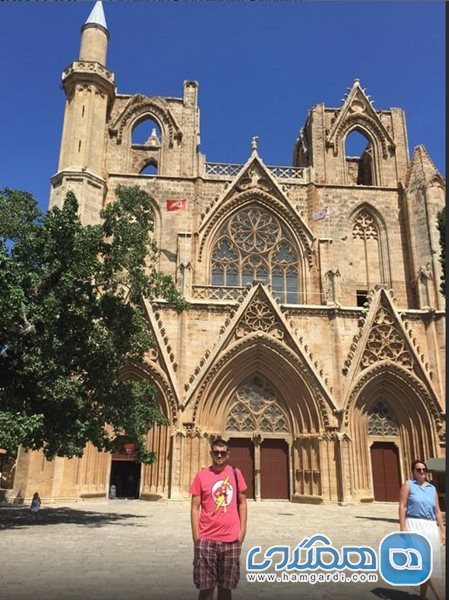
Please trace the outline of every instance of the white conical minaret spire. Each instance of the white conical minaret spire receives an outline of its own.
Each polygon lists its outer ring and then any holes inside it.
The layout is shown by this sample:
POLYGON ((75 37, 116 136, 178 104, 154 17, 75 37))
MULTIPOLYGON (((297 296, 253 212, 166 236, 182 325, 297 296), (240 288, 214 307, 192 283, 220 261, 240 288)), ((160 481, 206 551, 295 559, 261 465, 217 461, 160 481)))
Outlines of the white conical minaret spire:
POLYGON ((107 30, 107 26, 102 1, 97 1, 94 6, 85 24, 94 24, 99 25, 103 27, 107 30))

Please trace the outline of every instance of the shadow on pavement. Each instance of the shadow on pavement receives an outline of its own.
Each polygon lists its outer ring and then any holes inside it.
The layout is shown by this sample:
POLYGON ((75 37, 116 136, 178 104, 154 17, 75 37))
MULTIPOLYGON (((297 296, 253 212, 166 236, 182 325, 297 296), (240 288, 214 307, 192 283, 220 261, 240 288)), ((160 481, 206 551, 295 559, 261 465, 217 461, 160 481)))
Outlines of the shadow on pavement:
POLYGON ((394 523, 398 525, 399 528, 399 519, 397 518, 380 517, 368 516, 355 516, 356 519, 360 519, 376 521, 381 521, 385 522, 394 523))
POLYGON ((371 590, 373 595, 383 600, 419 600, 419 594, 412 594, 408 592, 396 589, 386 588, 376 588, 371 590))
POLYGON ((88 527, 99 527, 113 523, 118 523, 125 525, 136 526, 136 523, 125 523, 127 519, 147 518, 142 515, 129 514, 123 513, 104 513, 61 507, 54 508, 50 507, 46 507, 39 512, 37 520, 35 520, 28 507, 6 506, 0 506, 0 530, 63 524, 67 524, 84 525, 88 527))

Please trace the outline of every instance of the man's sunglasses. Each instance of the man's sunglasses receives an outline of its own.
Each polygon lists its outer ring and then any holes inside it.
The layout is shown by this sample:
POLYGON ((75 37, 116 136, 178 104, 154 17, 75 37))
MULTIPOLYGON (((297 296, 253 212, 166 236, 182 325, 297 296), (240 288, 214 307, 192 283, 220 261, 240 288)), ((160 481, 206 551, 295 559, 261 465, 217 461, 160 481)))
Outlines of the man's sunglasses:
POLYGON ((224 451, 213 450, 212 453, 214 457, 219 457, 226 456, 228 454, 228 450, 224 451))
POLYGON ((416 471, 421 473, 425 473, 427 472, 427 468, 416 468, 415 466, 415 469, 416 471))

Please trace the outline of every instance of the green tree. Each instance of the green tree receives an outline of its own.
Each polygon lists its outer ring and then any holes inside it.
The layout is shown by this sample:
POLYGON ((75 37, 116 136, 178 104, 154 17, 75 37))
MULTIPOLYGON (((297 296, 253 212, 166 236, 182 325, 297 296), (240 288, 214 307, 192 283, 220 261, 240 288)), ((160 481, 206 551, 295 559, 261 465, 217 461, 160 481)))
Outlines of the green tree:
POLYGON ((0 190, 0 447, 13 452, 19 443, 29 449, 43 449, 46 456, 80 456, 89 440, 99 449, 110 451, 126 436, 137 443, 137 456, 143 462, 151 462, 156 457, 144 449, 144 435, 153 424, 168 424, 155 401, 155 391, 148 382, 126 379, 121 376, 126 365, 140 363, 152 343, 143 311, 142 298, 163 298, 178 310, 183 310, 187 305, 178 292, 171 278, 157 271, 158 247, 152 239, 153 223, 150 198, 138 188, 117 187, 115 202, 108 204, 101 213, 101 224, 83 227, 78 216, 78 203, 73 193, 68 193, 62 208, 53 208, 43 215, 30 194, 9 189, 0 190))
POLYGON ((442 274, 440 286, 440 291, 443 296, 445 296, 445 246, 446 238, 445 240, 446 232, 446 212, 445 207, 437 214, 437 225, 440 235, 440 262, 442 266, 442 274))

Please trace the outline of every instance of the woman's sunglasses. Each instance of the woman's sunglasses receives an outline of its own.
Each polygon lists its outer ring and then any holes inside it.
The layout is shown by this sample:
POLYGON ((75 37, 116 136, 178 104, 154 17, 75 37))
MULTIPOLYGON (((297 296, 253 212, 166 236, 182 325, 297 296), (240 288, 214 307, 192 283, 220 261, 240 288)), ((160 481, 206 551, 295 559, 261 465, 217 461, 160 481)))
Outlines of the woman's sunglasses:
POLYGON ((421 473, 425 473, 427 472, 427 468, 415 468, 416 471, 421 473))

